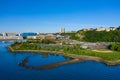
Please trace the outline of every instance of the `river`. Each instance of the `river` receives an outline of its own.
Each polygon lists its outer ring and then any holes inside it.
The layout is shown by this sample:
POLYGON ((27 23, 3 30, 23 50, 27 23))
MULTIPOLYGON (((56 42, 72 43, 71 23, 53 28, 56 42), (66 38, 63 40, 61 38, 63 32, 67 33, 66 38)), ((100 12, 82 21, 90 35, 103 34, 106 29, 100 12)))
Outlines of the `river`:
POLYGON ((98 62, 92 61, 79 62, 70 64, 67 64, 59 66, 54 66, 52 64, 52 67, 48 64, 61 63, 59 62, 69 61, 70 59, 61 55, 51 54, 45 54, 27 53, 12 53, 8 51, 6 47, 10 44, 12 43, 10 42, 0 42, 0 80, 120 80, 120 75, 119 77, 120 70, 120 66, 107 66, 104 64, 98 62), (47 67, 45 66, 44 68, 44 65, 47 65, 47 67), (42 68, 40 67, 43 66, 42 68))

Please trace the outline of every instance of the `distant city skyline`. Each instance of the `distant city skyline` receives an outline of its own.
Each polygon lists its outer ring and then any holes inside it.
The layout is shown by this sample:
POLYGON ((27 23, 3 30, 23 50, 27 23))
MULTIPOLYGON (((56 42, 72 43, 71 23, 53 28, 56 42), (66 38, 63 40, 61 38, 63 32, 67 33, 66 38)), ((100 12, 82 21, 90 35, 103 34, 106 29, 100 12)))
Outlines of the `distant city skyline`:
POLYGON ((115 26, 116 27, 120 26, 120 15, 119 17, 120 11, 120 1, 118 0, 0 0, 0 33, 7 32, 15 32, 19 33, 24 32, 36 32, 45 33, 60 32, 61 27, 62 28, 65 28, 66 31, 76 31, 84 28, 88 28, 107 27, 111 27, 115 26))

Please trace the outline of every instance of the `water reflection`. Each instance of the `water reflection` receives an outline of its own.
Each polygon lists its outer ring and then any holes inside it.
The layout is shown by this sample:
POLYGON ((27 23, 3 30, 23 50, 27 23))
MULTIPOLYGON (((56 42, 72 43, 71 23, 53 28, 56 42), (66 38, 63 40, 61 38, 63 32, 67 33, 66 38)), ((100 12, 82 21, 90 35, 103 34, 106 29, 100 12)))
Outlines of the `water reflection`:
POLYGON ((42 58, 48 58, 48 54, 44 53, 46 54, 42 54, 42 58))

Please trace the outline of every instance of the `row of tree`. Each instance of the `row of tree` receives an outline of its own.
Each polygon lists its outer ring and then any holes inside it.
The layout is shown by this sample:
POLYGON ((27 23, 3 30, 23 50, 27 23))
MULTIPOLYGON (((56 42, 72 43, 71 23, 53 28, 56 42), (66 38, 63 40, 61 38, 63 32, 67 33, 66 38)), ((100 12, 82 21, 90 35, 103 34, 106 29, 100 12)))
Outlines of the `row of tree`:
POLYGON ((73 32, 69 33, 63 33, 60 35, 67 36, 65 35, 69 36, 69 39, 75 40, 79 40, 79 38, 76 34, 76 32, 73 32))
POLYGON ((42 39, 28 39, 27 42, 30 43, 39 43, 46 44, 55 43, 55 41, 54 40, 42 39))
POLYGON ((120 42, 120 30, 108 31, 110 32, 104 31, 96 31, 92 30, 94 31, 88 31, 84 32, 84 36, 83 41, 92 42, 120 42))
POLYGON ((18 43, 20 42, 16 42, 13 44, 11 44, 11 47, 16 50, 41 50, 54 51, 59 51, 63 49, 63 46, 52 46, 45 44, 32 43, 24 42, 20 43, 22 42, 18 43))

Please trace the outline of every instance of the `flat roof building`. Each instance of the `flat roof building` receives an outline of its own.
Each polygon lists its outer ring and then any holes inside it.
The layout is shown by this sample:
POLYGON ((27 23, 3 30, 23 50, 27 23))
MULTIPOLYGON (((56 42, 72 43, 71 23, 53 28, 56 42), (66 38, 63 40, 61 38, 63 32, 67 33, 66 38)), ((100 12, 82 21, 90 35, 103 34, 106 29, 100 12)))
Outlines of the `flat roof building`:
POLYGON ((6 36, 16 36, 16 33, 6 33, 6 36))

